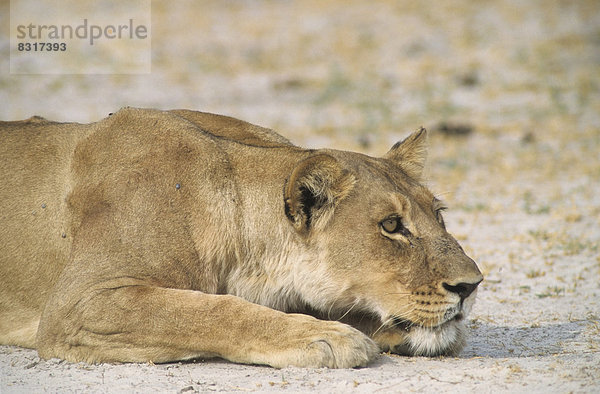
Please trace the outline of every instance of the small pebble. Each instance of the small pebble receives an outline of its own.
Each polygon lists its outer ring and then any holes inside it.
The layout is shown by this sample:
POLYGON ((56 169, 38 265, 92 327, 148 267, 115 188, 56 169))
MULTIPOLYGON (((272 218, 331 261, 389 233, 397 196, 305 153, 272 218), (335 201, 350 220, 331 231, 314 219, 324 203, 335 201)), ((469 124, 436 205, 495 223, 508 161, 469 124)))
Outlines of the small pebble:
POLYGON ((175 186, 176 189, 179 190, 181 186, 178 182, 175 186))
POLYGON ((45 203, 41 205, 41 208, 44 209, 46 208, 46 204, 45 203))

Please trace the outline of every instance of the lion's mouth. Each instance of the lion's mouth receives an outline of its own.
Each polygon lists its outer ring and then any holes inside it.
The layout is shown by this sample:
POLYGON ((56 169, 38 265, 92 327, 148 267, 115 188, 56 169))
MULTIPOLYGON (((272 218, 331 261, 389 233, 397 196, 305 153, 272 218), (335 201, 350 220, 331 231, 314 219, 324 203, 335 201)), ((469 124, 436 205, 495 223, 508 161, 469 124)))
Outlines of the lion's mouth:
POLYGON ((408 333, 415 328, 426 329, 434 331, 443 329, 449 325, 463 320, 464 316, 462 312, 458 312, 440 324, 436 325, 425 325, 414 322, 410 320, 398 317, 393 317, 392 320, 393 321, 392 325, 397 329, 404 331, 408 333))

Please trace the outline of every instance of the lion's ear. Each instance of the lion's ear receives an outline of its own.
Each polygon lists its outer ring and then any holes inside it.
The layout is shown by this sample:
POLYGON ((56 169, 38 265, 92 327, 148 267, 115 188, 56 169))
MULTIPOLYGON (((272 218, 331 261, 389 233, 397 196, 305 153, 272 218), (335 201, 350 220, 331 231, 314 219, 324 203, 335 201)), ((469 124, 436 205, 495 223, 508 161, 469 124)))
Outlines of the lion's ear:
POLYGON ((416 180, 421 180, 427 156, 427 132, 425 128, 422 127, 400 142, 396 143, 384 157, 384 158, 392 161, 399 165, 407 175, 416 180))
POLYGON ((352 189, 355 179, 348 171, 344 170, 336 159, 326 154, 317 154, 306 159, 297 164, 286 183, 284 191, 285 213, 296 229, 302 233, 307 233, 314 229, 322 229, 330 219, 336 206, 352 189))

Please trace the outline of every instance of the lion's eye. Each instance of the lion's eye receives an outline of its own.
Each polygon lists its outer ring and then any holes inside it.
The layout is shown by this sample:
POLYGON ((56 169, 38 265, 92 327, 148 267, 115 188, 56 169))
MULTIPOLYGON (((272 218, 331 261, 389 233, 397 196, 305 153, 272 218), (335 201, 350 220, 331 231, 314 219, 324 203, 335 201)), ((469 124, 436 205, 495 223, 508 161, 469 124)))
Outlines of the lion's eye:
POLYGON ((383 230, 387 233, 392 234, 399 233, 407 237, 411 234, 409 231, 402 223, 402 218, 395 216, 385 218, 380 224, 383 230))
POLYGON ((389 218, 385 220, 384 220, 381 224, 384 230, 389 233, 394 233, 398 231, 400 226, 400 220, 397 218, 389 218))

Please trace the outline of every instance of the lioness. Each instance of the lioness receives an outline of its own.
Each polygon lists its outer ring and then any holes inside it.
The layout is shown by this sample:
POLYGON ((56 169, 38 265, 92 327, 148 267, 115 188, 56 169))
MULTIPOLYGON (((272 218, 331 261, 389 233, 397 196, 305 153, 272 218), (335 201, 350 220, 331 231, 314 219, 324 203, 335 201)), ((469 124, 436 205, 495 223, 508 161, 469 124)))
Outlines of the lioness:
POLYGON ((474 302, 476 287, 483 278, 477 267, 445 229, 441 213, 445 206, 420 182, 426 151, 426 130, 415 132, 380 159, 346 151, 301 149, 271 130, 223 116, 185 110, 164 111, 127 108, 93 124, 58 123, 35 117, 22 121, 0 123, 0 343, 36 348, 41 357, 90 362, 165 362, 202 357, 221 357, 234 362, 286 366, 344 368, 365 365, 383 350, 405 355, 456 355, 465 345, 464 319, 474 302))

